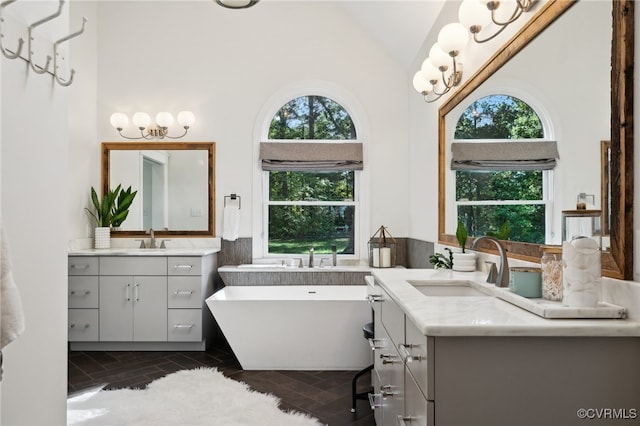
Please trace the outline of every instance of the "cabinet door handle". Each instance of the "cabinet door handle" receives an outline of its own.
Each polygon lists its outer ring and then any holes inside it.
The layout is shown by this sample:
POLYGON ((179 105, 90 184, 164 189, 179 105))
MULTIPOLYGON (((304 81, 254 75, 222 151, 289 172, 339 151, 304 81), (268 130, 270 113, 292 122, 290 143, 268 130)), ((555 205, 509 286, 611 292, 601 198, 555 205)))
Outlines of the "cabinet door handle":
POLYGON ((134 293, 135 301, 139 301, 140 300, 139 293, 139 287, 140 287, 139 283, 135 283, 134 293))
POLYGON ((369 403, 372 410, 376 408, 382 407, 382 394, 377 394, 369 393, 368 396, 369 403))
POLYGON ((193 265, 187 264, 176 264, 175 266, 174 264, 174 269, 192 269, 193 265))
POLYGON ((89 264, 85 264, 81 265, 72 264, 68 267, 70 267, 70 269, 80 269, 85 270, 90 268, 90 266, 89 264))
MULTIPOLYGON (((75 323, 71 323, 69 326, 70 329, 72 329, 76 328, 76 324, 75 323)), ((90 324, 88 323, 86 323, 83 328, 87 329, 88 328, 90 327, 90 324)))
POLYGON ((369 303, 380 302, 384 301, 384 299, 382 295, 376 294, 369 294, 367 297, 367 299, 369 303))
POLYGON ((397 426, 406 426, 408 422, 410 425, 414 419, 415 421, 415 417, 398 415, 397 418, 397 426))
POLYGON ((129 282, 126 287, 126 301, 131 301, 131 285, 129 282))
POLYGON ((393 388, 392 385, 388 384, 390 385, 382 385, 380 386, 381 394, 380 394, 383 398, 388 397, 393 397, 395 393, 392 389, 393 388))
POLYGON ((383 347, 384 346, 379 346, 378 347, 377 342, 383 342, 383 339, 381 339, 369 338, 368 340, 371 350, 374 351, 378 349, 382 349, 383 347))
POLYGON ((176 290, 174 293, 174 295, 181 296, 191 296, 194 292, 190 290, 176 290))
POLYGON ((174 324, 174 328, 179 329, 190 329, 194 327, 196 325, 194 324, 174 324))
MULTIPOLYGON (((70 293, 70 295, 75 295, 78 293, 74 290, 71 290, 70 293)), ((84 293, 84 295, 88 295, 92 292, 88 290, 87 289, 84 293)))
POLYGON ((422 360, 422 356, 418 355, 419 356, 414 356, 410 353, 409 349, 414 348, 418 345, 406 344, 399 344, 399 350, 402 358, 404 362, 409 363, 413 362, 414 360, 418 362, 422 360))

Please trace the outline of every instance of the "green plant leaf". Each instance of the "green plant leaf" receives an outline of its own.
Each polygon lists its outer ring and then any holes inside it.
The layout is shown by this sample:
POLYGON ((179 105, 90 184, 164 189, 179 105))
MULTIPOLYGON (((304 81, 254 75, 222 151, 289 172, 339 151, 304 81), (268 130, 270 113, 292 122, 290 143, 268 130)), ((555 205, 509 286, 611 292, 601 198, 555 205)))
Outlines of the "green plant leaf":
POLYGON ((131 185, 126 189, 122 189, 119 193, 117 199, 114 204, 112 211, 112 218, 111 222, 114 227, 119 227, 124 221, 128 215, 129 209, 138 191, 132 191, 131 185))
POLYGON ((462 250, 462 253, 465 253, 465 247, 468 236, 467 232, 462 221, 458 219, 458 222, 456 232, 456 237, 460 246, 462 250))

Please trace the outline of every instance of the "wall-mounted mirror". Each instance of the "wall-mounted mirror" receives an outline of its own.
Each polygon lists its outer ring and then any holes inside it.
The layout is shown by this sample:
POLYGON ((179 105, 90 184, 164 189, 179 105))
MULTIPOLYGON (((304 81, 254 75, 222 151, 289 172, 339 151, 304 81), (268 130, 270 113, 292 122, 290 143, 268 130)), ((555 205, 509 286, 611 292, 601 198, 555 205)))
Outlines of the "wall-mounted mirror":
MULTIPOLYGON (((568 126, 556 135, 560 152, 560 144, 580 144, 570 155, 560 155, 559 162, 562 168, 559 173, 562 189, 554 193, 554 203, 561 207, 556 210, 571 209, 578 192, 600 193, 600 140, 611 136, 611 173, 610 250, 603 254, 603 273, 608 276, 628 279, 632 277, 632 229, 633 167, 632 162, 633 130, 633 3, 628 1, 598 2, 582 2, 551 0, 543 5, 521 30, 442 105, 439 111, 439 242, 456 246, 455 231, 455 215, 451 214, 452 203, 450 159, 451 126, 455 126, 460 110, 486 92, 492 81, 502 78, 499 71, 513 66, 515 62, 527 63, 534 72, 530 77, 523 73, 517 75, 525 92, 528 88, 533 101, 546 97, 534 89, 541 84, 567 87, 578 92, 563 97, 573 103, 559 103, 554 100, 548 111, 559 116, 567 110, 580 118, 582 110, 597 111, 596 119, 601 121, 602 134, 586 136, 570 132, 580 126, 568 126), (609 9, 596 18, 605 20, 604 25, 613 29, 610 45, 608 36, 603 45, 604 52, 595 52, 593 44, 582 46, 574 42, 564 45, 567 36, 553 37, 554 46, 546 47, 542 61, 539 54, 530 53, 541 48, 534 44, 556 31, 564 31, 569 21, 593 3, 603 4, 609 9), (587 89, 578 76, 589 75, 590 69, 576 67, 562 68, 564 61, 576 53, 583 55, 600 55, 602 64, 597 64, 599 78, 590 80, 594 84, 612 89, 597 98, 598 89, 587 89), (588 190, 579 188, 585 181, 579 177, 580 168, 571 162, 581 158, 589 164, 588 168, 596 178, 588 190), (540 70, 540 66, 547 67, 555 72, 555 82, 550 82, 540 70), (580 91, 590 94, 580 100, 580 91)), ((539 262, 541 248, 536 244, 508 241, 506 245, 511 257, 539 262)), ((587 38, 588 28, 582 24, 578 26, 578 38, 587 38)))
POLYGON ((128 217, 119 229, 112 231, 112 236, 128 237, 144 235, 150 227, 160 235, 185 236, 214 236, 215 229, 215 143, 209 142, 160 143, 156 142, 102 142, 102 190, 103 194, 121 184, 123 188, 131 187, 138 192, 130 209, 128 217))

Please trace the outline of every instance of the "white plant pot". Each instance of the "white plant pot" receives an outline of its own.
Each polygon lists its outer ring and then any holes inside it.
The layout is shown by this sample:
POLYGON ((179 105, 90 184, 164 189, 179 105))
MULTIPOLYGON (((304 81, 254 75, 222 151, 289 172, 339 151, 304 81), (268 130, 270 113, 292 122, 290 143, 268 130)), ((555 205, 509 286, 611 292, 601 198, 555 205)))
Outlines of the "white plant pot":
POLYGON ((476 261, 477 257, 476 253, 469 253, 453 252, 453 266, 452 268, 454 271, 471 272, 476 270, 476 261))
POLYGON ((110 227, 96 227, 94 231, 94 248, 99 249, 106 249, 110 248, 110 227))

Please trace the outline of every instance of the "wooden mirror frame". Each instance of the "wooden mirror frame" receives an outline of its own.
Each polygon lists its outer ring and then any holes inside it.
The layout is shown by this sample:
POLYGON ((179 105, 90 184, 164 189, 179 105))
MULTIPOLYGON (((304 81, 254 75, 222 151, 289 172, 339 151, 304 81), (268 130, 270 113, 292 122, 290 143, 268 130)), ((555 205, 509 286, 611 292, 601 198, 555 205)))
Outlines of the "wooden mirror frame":
MULTIPOLYGON (((602 271, 604 276, 622 279, 633 279, 633 180, 634 176, 633 155, 634 27, 634 2, 630 0, 612 0, 611 107, 611 179, 612 190, 610 234, 610 250, 602 253, 602 271)), ((577 0, 550 0, 503 46, 439 108, 438 136, 439 142, 439 194, 438 239, 440 244, 457 246, 455 235, 445 234, 445 174, 446 170, 445 157, 445 119, 446 115, 562 14, 575 4, 577 0)), ((505 245, 510 257, 535 262, 540 260, 540 245, 529 243, 505 241, 505 245)), ((492 250, 482 247, 482 251, 496 253, 492 250)))
MULTIPOLYGON (((109 179, 110 173, 110 151, 115 150, 119 151, 126 150, 207 150, 208 166, 208 191, 209 195, 208 206, 208 230, 154 230, 156 236, 189 237, 196 236, 209 237, 213 237, 215 233, 215 142, 103 142, 101 147, 102 157, 102 192, 103 196, 109 191, 110 185, 109 179)), ((112 231, 110 236, 115 237, 143 237, 148 234, 144 231, 132 230, 112 231)))

